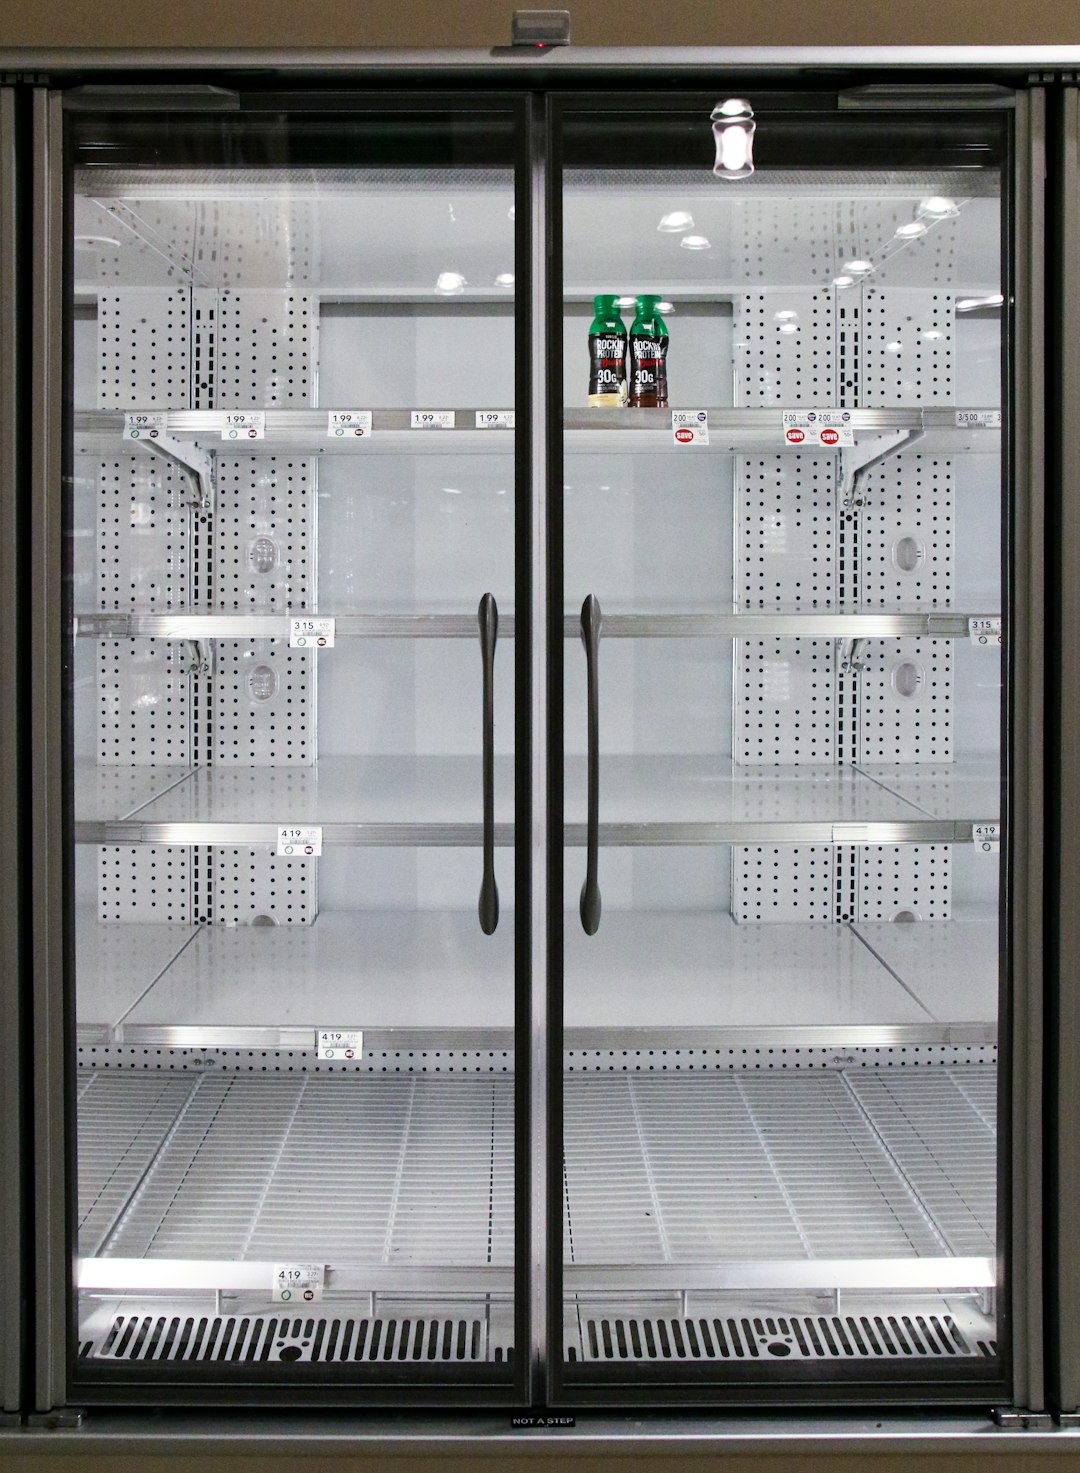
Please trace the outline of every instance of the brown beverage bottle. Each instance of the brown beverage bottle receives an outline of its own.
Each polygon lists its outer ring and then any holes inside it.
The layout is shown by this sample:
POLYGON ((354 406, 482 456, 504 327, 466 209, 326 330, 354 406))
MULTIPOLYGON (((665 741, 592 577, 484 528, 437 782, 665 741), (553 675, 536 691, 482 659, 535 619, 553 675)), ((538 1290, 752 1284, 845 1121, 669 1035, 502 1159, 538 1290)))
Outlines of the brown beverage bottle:
POLYGON ((668 401, 666 362, 669 343, 668 329, 656 309, 660 298, 651 294, 637 297, 637 313, 630 332, 630 406, 636 408, 667 407, 668 401))

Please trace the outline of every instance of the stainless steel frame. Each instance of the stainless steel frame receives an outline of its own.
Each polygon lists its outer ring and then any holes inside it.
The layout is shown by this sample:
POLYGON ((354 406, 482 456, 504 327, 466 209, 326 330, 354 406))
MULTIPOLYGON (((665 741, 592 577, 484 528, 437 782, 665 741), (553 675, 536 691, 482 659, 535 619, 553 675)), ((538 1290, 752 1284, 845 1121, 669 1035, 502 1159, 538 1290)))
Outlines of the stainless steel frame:
POLYGON ((1015 149, 1016 162, 1012 275, 1013 329, 1012 468, 1012 558, 1009 564, 1010 639, 1007 653, 1009 687, 1007 748, 1010 773, 1006 874, 1012 914, 1008 914, 1005 953, 1011 973, 1003 1031, 1006 1050, 1011 1051, 1010 1126, 1003 1135, 1003 1156, 1011 1165, 1011 1195, 1002 1199, 1008 1211, 1004 1236, 1012 1331, 1013 1398, 1017 1407, 1036 1414, 1045 1408, 1043 1329, 1043 1006, 1044 772, 1045 559, 1044 306, 1044 189, 1046 158, 1046 94, 1040 89, 1017 95, 1015 149))
POLYGON ((1056 1036, 1052 1035, 1055 1119, 1053 1123, 1055 1191, 1052 1226, 1057 1250, 1047 1287, 1051 1305, 1049 1339, 1057 1365, 1050 1398, 1059 1414, 1075 1422, 1080 1412, 1080 1291, 1077 1284, 1076 1225, 1080 1211, 1080 1065, 1075 1044, 1080 1034, 1080 919, 1075 901, 1080 885, 1080 769, 1075 737, 1080 728, 1080 683, 1073 654, 1080 631, 1080 452, 1073 418, 1080 408, 1080 146, 1080 91, 1071 86, 1063 93, 1057 194, 1059 203, 1058 275, 1053 285, 1060 305, 1060 326, 1056 346, 1060 376, 1058 407, 1058 530, 1056 567, 1058 630, 1056 652, 1057 723, 1061 765, 1058 792, 1058 844, 1050 859, 1058 865, 1056 920, 1056 1036))
MULTIPOLYGON (((0 1196, 0 1260, 7 1266, 0 1287, 0 1312, 7 1330, 0 1345, 0 1414, 15 1414, 21 1405, 22 1303, 22 1084, 21 1075, 22 991, 21 876, 18 866, 12 866, 0 895, 0 1033, 4 1066, 0 1074, 0 1117, 7 1188, 0 1196)), ((16 308, 18 281, 15 190, 16 186, 15 95, 10 88, 0 89, 0 625, 11 632, 18 629, 20 496, 18 437, 18 376, 16 308)), ((22 759, 18 694, 22 688, 18 638, 0 640, 0 763, 0 850, 7 854, 19 854, 21 833, 19 776, 22 759)))
POLYGON ((33 95, 33 217, 32 316, 30 581, 28 646, 35 678, 30 700, 31 758, 31 893, 34 927, 32 958, 34 1021, 33 1143, 38 1209, 35 1222, 36 1370, 32 1405, 41 1412, 65 1405, 68 1311, 67 1130, 65 1077, 64 912, 64 756, 63 473, 62 445, 63 275, 62 117, 60 96, 38 88, 33 95))

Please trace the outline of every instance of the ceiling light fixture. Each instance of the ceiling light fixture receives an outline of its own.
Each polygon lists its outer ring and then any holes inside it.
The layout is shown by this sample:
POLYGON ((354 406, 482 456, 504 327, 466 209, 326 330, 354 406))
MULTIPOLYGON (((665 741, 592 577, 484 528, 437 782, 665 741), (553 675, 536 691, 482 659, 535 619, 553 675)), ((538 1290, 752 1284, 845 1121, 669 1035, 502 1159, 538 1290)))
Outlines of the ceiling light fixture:
POLYGON ((959 208, 951 198, 936 196, 926 198, 919 202, 916 213, 918 217, 936 221, 956 217, 959 213, 959 208))
POLYGON ((453 294, 460 293, 467 283, 465 278, 461 273, 450 271, 440 272, 434 289, 441 294, 453 294))
POLYGON ((922 220, 914 220, 898 227, 895 232, 896 237, 903 239, 913 239, 925 234, 929 228, 928 224, 922 220))
POLYGON ((711 248, 711 242, 705 237, 701 235, 691 234, 683 236, 679 243, 681 248, 693 251, 703 251, 711 248))
POLYGON ((713 172, 719 178, 730 181, 746 178, 754 172, 753 144, 756 127, 753 111, 747 100, 733 98, 717 104, 710 115, 716 148, 716 154, 713 172))
POLYGON ((658 231, 665 233, 679 233, 693 229, 694 223, 692 215, 685 211, 673 211, 662 216, 657 227, 658 231))

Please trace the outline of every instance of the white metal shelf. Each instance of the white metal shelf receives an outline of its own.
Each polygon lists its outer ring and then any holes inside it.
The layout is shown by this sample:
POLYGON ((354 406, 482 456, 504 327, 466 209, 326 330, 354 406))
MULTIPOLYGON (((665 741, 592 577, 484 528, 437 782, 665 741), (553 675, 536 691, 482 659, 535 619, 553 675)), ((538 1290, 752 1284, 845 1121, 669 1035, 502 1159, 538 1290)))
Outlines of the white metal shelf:
MULTIPOLYGON (((177 410, 168 412, 168 437, 197 446, 204 453, 269 455, 280 452, 311 454, 513 454, 514 431, 475 429, 475 408, 455 408, 456 425, 450 430, 411 430, 409 408, 373 409, 373 433, 361 439, 336 439, 327 436, 328 409, 265 409, 265 437, 225 442, 219 437, 227 419, 225 410, 177 410)), ((748 452, 827 455, 834 453, 820 446, 793 446, 784 439, 782 408, 730 408, 694 404, 686 408, 709 410, 709 446, 687 449, 673 443, 670 410, 567 410, 563 418, 568 453, 594 452, 725 454, 748 452)), ((915 408, 852 409, 850 422, 859 446, 873 448, 875 440, 905 432, 920 435, 917 447, 921 453, 955 454, 974 453, 1001 455, 1000 430, 957 427, 955 408, 915 408)), ((75 449, 95 455, 148 443, 123 441, 124 413, 110 410, 86 410, 74 414, 75 449)), ((422 410, 452 406, 417 405, 422 410)))
MULTIPOLYGON (((506 910, 496 934, 486 938, 472 912, 324 912, 311 926, 235 927, 99 922, 91 911, 80 914, 76 947, 76 1007, 79 1044, 187 1048, 274 1048, 312 1053, 316 1028, 362 1029, 369 1059, 388 1051, 450 1049, 513 1050, 514 997, 514 911, 506 910)), ((738 924, 727 914, 686 911, 609 911, 595 937, 586 938, 569 915, 566 928, 566 1045, 569 1050, 743 1045, 884 1047, 913 1044, 989 1045, 997 1038, 997 941, 995 921, 950 921, 916 925, 738 924)))
MULTIPOLYGON (((990 1065, 931 1070, 901 1081, 856 1072, 666 1078, 629 1075, 566 1080, 566 1286, 571 1293, 668 1289, 980 1288, 994 1283, 993 1071, 990 1065)), ((99 1290, 242 1289, 269 1296, 274 1263, 305 1262, 325 1265, 327 1292, 509 1292, 513 1282, 513 1088, 510 1079, 336 1078, 195 1075, 166 1083, 95 1071, 80 1099, 80 1287, 99 1290)))
MULTIPOLYGON (((76 841, 85 843, 246 845, 275 844, 279 825, 321 825, 324 845, 473 846, 481 841, 481 792, 479 756, 329 756, 310 766, 199 768, 178 777, 175 769, 125 769, 80 765, 76 779, 76 841)), ((975 823, 996 821, 1000 799, 998 766, 990 760, 929 766, 881 765, 865 770, 819 766, 738 766, 729 759, 700 756, 601 754, 600 842, 617 846, 690 843, 841 843, 968 842, 975 823)), ((585 843, 586 759, 570 755, 565 764, 566 841, 573 847, 585 843)), ((513 844, 514 763, 509 756, 495 762, 496 843, 513 844)))

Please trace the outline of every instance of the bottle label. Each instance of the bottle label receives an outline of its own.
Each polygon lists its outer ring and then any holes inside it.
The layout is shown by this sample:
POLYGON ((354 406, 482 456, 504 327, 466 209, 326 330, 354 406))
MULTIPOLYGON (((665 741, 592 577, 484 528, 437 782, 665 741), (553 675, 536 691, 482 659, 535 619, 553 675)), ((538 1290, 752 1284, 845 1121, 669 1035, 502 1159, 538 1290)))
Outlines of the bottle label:
POLYGON ((589 336, 590 364, 589 402, 592 407, 605 406, 616 407, 625 404, 627 396, 626 339, 623 334, 594 334, 589 336))
POLYGON ((665 407, 667 403, 667 387, 666 360, 669 338, 649 338, 631 334, 630 341, 632 370, 631 375, 630 400, 632 407, 665 407))

